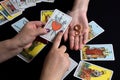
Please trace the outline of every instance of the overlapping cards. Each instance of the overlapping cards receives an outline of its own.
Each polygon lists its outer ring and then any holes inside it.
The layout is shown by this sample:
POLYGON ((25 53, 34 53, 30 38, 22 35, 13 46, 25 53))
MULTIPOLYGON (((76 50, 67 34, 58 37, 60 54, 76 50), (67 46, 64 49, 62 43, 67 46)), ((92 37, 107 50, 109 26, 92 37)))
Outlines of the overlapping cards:
POLYGON ((30 7, 36 6, 36 3, 44 2, 48 2, 52 3, 55 1, 53 0, 4 0, 0 2, 0 25, 2 25, 8 22, 9 21, 10 21, 22 14, 22 12, 26 9, 30 7))
MULTIPOLYGON (((46 44, 40 41, 35 40, 31 46, 29 47, 31 48, 25 49, 19 54, 17 56, 24 60, 24 61, 28 63, 32 61, 35 57, 36 56, 37 56, 40 51, 46 46, 46 44)), ((18 32, 22 29, 27 22, 29 22, 24 16, 23 18, 12 24, 11 26, 18 32)))

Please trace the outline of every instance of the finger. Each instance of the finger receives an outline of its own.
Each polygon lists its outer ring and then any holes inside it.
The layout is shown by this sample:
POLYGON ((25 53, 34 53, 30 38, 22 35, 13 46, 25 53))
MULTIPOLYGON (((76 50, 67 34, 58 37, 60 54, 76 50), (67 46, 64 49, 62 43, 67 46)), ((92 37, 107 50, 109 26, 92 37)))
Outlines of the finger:
POLYGON ((79 49, 79 36, 75 36, 74 45, 74 49, 77 50, 79 49))
POLYGON ((88 32, 86 32, 85 34, 84 32, 83 39, 83 44, 86 44, 88 40, 88 32))
POLYGON ((61 51, 65 52, 67 48, 65 47, 67 46, 62 45, 60 48, 61 51))
POLYGON ((74 31, 70 31, 69 37, 70 43, 70 49, 73 49, 74 45, 74 31))
POLYGON ((79 42, 79 49, 81 50, 83 46, 83 36, 82 35, 78 38, 80 39, 79 42))
POLYGON ((40 27, 41 27, 46 24, 42 23, 44 22, 38 21, 31 21, 32 24, 35 24, 35 26, 40 27))
POLYGON ((69 27, 68 27, 64 34, 64 41, 67 41, 68 37, 68 33, 69 27))
POLYGON ((37 30, 38 34, 38 35, 42 35, 47 33, 50 32, 50 29, 47 29, 39 27, 37 30))
POLYGON ((59 32, 55 38, 53 43, 53 47, 58 48, 60 44, 63 34, 63 32, 59 32))
POLYGON ((64 56, 69 57, 69 54, 67 53, 64 54, 66 55, 64 56))

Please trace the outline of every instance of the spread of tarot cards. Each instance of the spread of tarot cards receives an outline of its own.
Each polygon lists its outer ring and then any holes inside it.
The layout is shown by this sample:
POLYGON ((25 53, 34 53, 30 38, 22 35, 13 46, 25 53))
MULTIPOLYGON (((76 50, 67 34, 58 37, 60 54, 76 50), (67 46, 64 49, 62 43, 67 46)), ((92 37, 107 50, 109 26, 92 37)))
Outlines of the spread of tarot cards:
POLYGON ((42 2, 47 2, 52 3, 56 0, 2 0, 4 1, 0 1, 0 25, 2 25, 8 22, 9 21, 10 21, 22 14, 22 12, 26 9, 30 7, 36 6, 36 4, 42 2))
MULTIPOLYGON (((85 61, 114 61, 115 59, 114 53, 113 46, 112 44, 86 44, 80 51, 81 60, 79 63, 79 64, 74 60, 72 58, 68 58, 70 59, 70 66, 68 70, 64 75, 62 79, 62 80, 72 71, 76 68, 75 73, 72 75, 75 77, 84 80, 111 80, 113 73, 113 71, 112 70, 96 65, 85 61)), ((42 38, 45 40, 50 41, 48 42, 53 42, 53 40, 57 34, 57 33, 61 31, 64 33, 67 28, 71 22, 72 21, 72 17, 68 15, 57 9, 53 10, 41 10, 40 17, 40 19, 41 21, 46 23, 44 28, 46 28, 50 30, 51 31, 44 35, 40 35, 40 38, 42 38)), ((40 41, 34 41, 32 45, 27 49, 25 49, 20 53, 17 56, 23 60, 28 63, 32 61, 42 50, 47 44, 39 40, 40 41)), ((90 21, 92 22, 89 22, 89 28, 90 30, 88 36, 88 42, 95 38, 99 35, 103 33, 104 31, 104 29, 94 21, 90 21)), ((11 25, 15 31, 19 32, 29 20, 28 20, 24 17, 22 18, 11 25)), ((3 12, 0 12, 0 16, 2 16, 3 17, 0 23, 0 25, 4 24, 5 23, 9 20, 13 18, 14 14, 19 14, 17 13, 12 12, 9 14, 13 15, 12 17, 8 15, 3 14, 4 10, 3 12)), ((23 10, 23 9, 28 7, 28 5, 24 5, 26 6, 18 6, 22 9, 19 10, 23 10)), ((0 4, 0 9, 1 11, 1 7, 3 11, 3 7, 0 4)), ((42 1, 40 0, 36 0, 37 2, 42 1)), ((33 5, 35 4, 30 4, 33 5)), ((10 0, 12 1, 14 0, 10 0)))

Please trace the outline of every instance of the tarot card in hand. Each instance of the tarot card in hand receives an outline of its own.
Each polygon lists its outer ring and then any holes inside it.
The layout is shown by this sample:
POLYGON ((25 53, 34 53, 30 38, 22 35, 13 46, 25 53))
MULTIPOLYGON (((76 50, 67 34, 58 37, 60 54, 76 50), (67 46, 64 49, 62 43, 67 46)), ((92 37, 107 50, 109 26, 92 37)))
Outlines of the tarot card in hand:
POLYGON ((63 80, 74 68, 79 64, 71 58, 69 58, 70 60, 70 66, 68 70, 64 75, 62 79, 63 80))
POLYGON ((7 22, 8 22, 7 18, 4 16, 2 12, 0 12, 0 25, 2 25, 6 23, 7 22))
POLYGON ((94 61, 109 61, 112 60, 110 61, 115 60, 113 48, 113 45, 111 44, 90 44, 92 45, 88 44, 90 45, 86 45, 82 48, 81 53, 81 60, 94 61))
POLYGON ((5 0, 1 2, 1 4, 11 16, 15 14, 21 12, 17 9, 16 9, 14 5, 8 0, 5 0))
POLYGON ((46 34, 41 36, 43 38, 51 42, 52 42, 54 38, 57 34, 58 32, 62 31, 64 33, 67 28, 69 25, 72 19, 72 17, 64 13, 57 9, 55 9, 52 15, 48 21, 45 26, 45 28, 50 29, 50 32, 46 34))
POLYGON ((83 61, 80 61, 80 62, 74 74, 74 76, 80 79, 85 80, 111 80, 113 73, 113 71, 109 69, 98 66, 94 64, 83 61))
MULTIPOLYGON (((31 46, 30 48, 26 49, 25 49, 19 54, 17 56, 24 60, 24 61, 28 63, 33 60, 38 53, 47 45, 40 40, 42 39, 39 40, 35 40, 31 46)), ((13 24, 12 25, 13 28, 18 32, 22 29, 27 22, 29 22, 24 16, 23 18, 19 20, 13 24)))
POLYGON ((104 29, 98 25, 95 21, 91 21, 89 24, 89 29, 90 29, 89 33, 88 42, 93 39, 99 35, 104 32, 104 29))
POLYGON ((40 17, 42 22, 48 23, 47 22, 48 20, 51 16, 54 11, 55 10, 41 10, 41 15, 40 13, 41 16, 40 17))

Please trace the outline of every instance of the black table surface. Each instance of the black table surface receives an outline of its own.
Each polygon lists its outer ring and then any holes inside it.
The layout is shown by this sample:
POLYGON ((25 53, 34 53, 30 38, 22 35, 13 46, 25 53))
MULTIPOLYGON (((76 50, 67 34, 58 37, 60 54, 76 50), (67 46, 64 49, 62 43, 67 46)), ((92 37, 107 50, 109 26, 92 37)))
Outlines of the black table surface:
MULTIPOLYGON (((112 80, 119 80, 120 72, 120 51, 119 51, 120 46, 119 33, 120 35, 119 27, 120 27, 119 23, 120 15, 120 11, 119 7, 120 7, 118 0, 90 0, 89 6, 88 9, 88 14, 87 14, 89 22, 93 20, 101 26, 105 31, 105 32, 101 34, 97 37, 92 40, 88 43, 86 44, 113 44, 115 57, 115 61, 89 61, 89 62, 106 68, 110 69, 114 71, 113 75, 112 80)), ((17 79, 24 80, 39 80, 40 73, 42 69, 42 64, 43 66, 44 59, 50 49, 52 45, 53 44, 49 43, 48 44, 32 61, 33 62, 27 63, 25 62, 21 59, 16 56, 0 64, 0 80, 19 80, 17 79)), ((0 41, 14 37, 17 33, 10 25, 22 18, 25 17, 30 21, 36 20, 40 20, 40 11, 43 10, 51 10, 58 9, 66 13, 67 12, 72 8, 74 0, 57 0, 53 3, 46 3, 44 2, 40 3, 33 7, 31 7, 25 10, 21 15, 1 26, 0 27, 0 41)), ((68 48, 67 51, 72 59, 79 63, 80 59, 80 55, 79 51, 70 50, 69 47, 69 42, 63 42, 63 40, 61 44, 65 44, 68 48)), ((74 73, 76 68, 63 80, 80 80, 74 77, 73 76, 74 73)))

